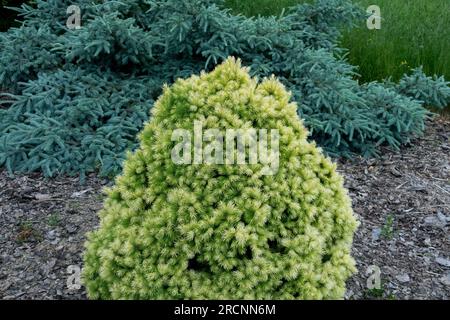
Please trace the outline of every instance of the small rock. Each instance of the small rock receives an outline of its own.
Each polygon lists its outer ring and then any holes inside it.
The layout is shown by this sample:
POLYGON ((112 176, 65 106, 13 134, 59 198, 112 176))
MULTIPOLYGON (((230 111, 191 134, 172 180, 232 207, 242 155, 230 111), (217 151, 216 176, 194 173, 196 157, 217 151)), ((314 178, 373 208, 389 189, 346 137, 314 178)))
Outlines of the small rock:
POLYGON ((450 267, 450 260, 448 259, 443 258, 441 257, 437 257, 435 261, 440 265, 447 267, 450 267))
POLYGON ((65 228, 68 233, 71 234, 75 233, 77 231, 77 227, 73 225, 69 225, 71 224, 67 225, 66 224, 65 228))
POLYGON ((345 298, 346 300, 350 300, 354 295, 354 292, 351 290, 347 290, 345 294, 345 298))
POLYGON ((88 189, 81 191, 72 193, 71 197, 73 198, 77 198, 81 197, 85 194, 93 190, 92 188, 88 188, 88 189))
POLYGON ((429 216, 424 219, 424 222, 427 227, 428 226, 438 228, 445 228, 446 224, 446 222, 444 222, 436 216, 429 216))
POLYGON ((390 172, 393 176, 397 177, 401 177, 402 175, 402 173, 394 167, 392 167, 390 168, 390 172))
POLYGON ((427 238, 424 240, 424 244, 427 246, 431 246, 431 239, 429 238, 427 238))
POLYGON ((378 241, 380 237, 381 233, 381 229, 380 228, 376 228, 372 230, 372 241, 378 241))
POLYGON ((46 237, 50 240, 54 240, 56 237, 56 230, 50 230, 49 232, 48 230, 46 237))
POLYGON ((411 280, 410 279, 409 275, 405 273, 406 274, 402 274, 395 277, 399 282, 403 283, 407 283, 411 280))
POLYGON ((388 249, 393 252, 397 252, 398 248, 394 242, 393 242, 389 245, 388 249))
POLYGON ((24 194, 28 194, 33 192, 33 188, 29 186, 25 186, 25 187, 21 189, 21 192, 24 194))
POLYGON ((450 273, 446 273, 448 274, 444 276, 439 279, 441 283, 442 283, 446 286, 450 286, 450 273))
POLYGON ((394 284, 395 283, 389 282, 388 281, 387 288, 393 290, 398 287, 394 284))
POLYGON ((438 212, 437 214, 437 218, 444 224, 448 224, 446 223, 450 222, 450 217, 445 216, 442 212, 438 212))
POLYGON ((56 259, 54 258, 53 258, 48 262, 43 266, 43 267, 45 274, 48 274, 54 267, 56 263, 56 259))
POLYGON ((12 282, 10 281, 4 281, 0 286, 0 290, 4 292, 12 285, 12 282))
POLYGON ((41 201, 45 201, 51 199, 51 195, 47 194, 36 193, 34 196, 35 199, 41 201))

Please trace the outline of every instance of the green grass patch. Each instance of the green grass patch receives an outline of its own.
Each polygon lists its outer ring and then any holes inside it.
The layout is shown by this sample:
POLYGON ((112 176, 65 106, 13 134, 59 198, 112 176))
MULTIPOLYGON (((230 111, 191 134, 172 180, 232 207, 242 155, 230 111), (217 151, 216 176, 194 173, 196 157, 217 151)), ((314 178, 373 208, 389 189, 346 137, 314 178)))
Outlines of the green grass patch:
MULTIPOLYGON (((366 22, 362 20, 358 27, 344 34, 342 46, 350 50, 348 58, 353 65, 357 65, 363 82, 383 79, 392 76, 394 80, 398 80, 402 75, 413 67, 423 65, 426 73, 430 75, 443 75, 450 80, 450 0, 404 0, 400 1, 384 0, 373 1, 369 0, 354 0, 365 8, 373 4, 379 5, 381 11, 382 21, 381 30, 369 30, 366 26, 366 22)), ((226 5, 236 13, 241 13, 248 16, 267 15, 277 15, 281 13, 282 9, 300 3, 309 2, 305 0, 227 0, 226 5)))
MULTIPOLYGON (((350 49, 349 59, 351 63, 360 67, 359 71, 363 81, 379 80, 391 76, 397 80, 412 67, 423 65, 425 73, 431 75, 435 74, 443 75, 450 80, 450 0, 404 0, 400 1, 384 0, 379 0, 375 3, 380 7, 382 20, 381 30, 369 30, 364 21, 360 27, 345 34, 342 43, 343 47, 350 49)), ((359 0, 363 7, 367 7, 375 2, 371 0, 359 0)))
POLYGON ((394 234, 394 221, 395 219, 393 215, 391 214, 389 214, 386 219, 385 223, 381 229, 381 236, 388 240, 390 240, 393 238, 394 234))
POLYGON ((57 213, 52 213, 48 218, 48 220, 47 221, 49 226, 54 227, 58 226, 61 220, 61 218, 59 214, 57 213))
POLYGON ((283 8, 287 8, 294 5, 307 2, 312 2, 312 0, 225 0, 225 3, 228 8, 231 8, 233 13, 237 14, 239 13, 248 16, 256 16, 260 15, 264 16, 277 15, 281 14, 283 8))

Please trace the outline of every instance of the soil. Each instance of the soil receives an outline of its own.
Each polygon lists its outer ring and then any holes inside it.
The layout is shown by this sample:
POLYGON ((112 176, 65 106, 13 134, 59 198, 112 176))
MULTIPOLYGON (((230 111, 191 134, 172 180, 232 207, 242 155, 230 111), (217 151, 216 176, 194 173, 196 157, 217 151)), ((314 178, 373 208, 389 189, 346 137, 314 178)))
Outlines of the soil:
MULTIPOLYGON (((355 158, 350 160, 339 160, 339 171, 346 177, 346 185, 353 200, 354 209, 361 223, 355 237, 353 253, 357 263, 358 273, 348 280, 346 299, 450 299, 450 121, 440 117, 431 122, 424 137, 413 141, 399 151, 384 149, 381 157, 374 159, 355 158), (380 284, 376 281, 379 270, 380 284)), ((98 224, 97 212, 102 206, 103 197, 102 188, 112 182, 92 175, 81 185, 77 177, 62 177, 47 179, 38 174, 20 174, 11 177, 4 171, 0 171, 0 299, 86 299, 85 289, 77 282, 79 271, 82 267, 82 255, 86 233, 96 228, 98 224)))

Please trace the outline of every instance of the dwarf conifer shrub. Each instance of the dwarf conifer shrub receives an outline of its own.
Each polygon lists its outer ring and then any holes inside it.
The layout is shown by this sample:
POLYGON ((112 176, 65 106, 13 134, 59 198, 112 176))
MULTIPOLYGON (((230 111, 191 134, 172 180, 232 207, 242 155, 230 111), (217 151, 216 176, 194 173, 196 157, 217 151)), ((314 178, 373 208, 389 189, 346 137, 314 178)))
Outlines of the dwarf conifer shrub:
POLYGON ((41 73, 36 80, 26 82, 22 93, 12 104, 10 110, 0 110, 0 133, 0 163, 4 162, 7 169, 11 171, 15 170, 24 172, 41 171, 48 177, 61 173, 78 174, 82 180, 86 173, 96 170, 103 176, 120 173, 126 150, 133 148, 136 142, 136 136, 143 124, 148 118, 148 106, 153 104, 153 79, 140 77, 125 79, 113 75, 109 72, 101 73, 97 69, 83 70, 75 67, 69 71, 60 70, 49 74, 41 73))
MULTIPOLYGON (((297 104, 290 102, 290 95, 276 78, 266 79, 260 83, 240 67, 240 63, 230 58, 212 72, 176 81, 174 85, 165 89, 152 111, 152 116, 139 136, 140 146, 134 153, 130 153, 125 161, 123 174, 117 177, 115 186, 108 190, 109 195, 100 214, 101 222, 99 229, 88 236, 83 278, 90 298, 113 299, 315 299, 343 297, 346 279, 355 271, 354 262, 350 255, 353 234, 357 225, 342 177, 336 173, 336 167, 315 144, 307 141, 307 132, 297 114, 297 104), (193 134, 195 121, 203 122, 203 130, 254 129, 279 130, 279 167, 270 174, 264 174, 264 163, 230 164, 210 163, 188 164, 174 164, 172 152, 178 141, 173 139, 173 131, 181 128, 193 134)), ((188 154, 196 155, 192 149, 188 154)), ((207 154, 205 145, 203 155, 207 154)))
POLYGON ((409 75, 405 74, 397 85, 397 91, 404 95, 420 101, 426 105, 434 107, 439 109, 443 109, 450 106, 450 82, 446 81, 443 76, 439 77, 436 75, 430 77, 424 74, 422 66, 413 70, 413 72, 409 75))

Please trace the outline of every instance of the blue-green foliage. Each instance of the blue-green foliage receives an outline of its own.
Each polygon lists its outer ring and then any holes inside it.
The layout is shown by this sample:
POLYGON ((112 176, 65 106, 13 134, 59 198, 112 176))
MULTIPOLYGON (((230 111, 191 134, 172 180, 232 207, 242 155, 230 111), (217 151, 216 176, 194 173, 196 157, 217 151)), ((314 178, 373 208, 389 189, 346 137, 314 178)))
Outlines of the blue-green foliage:
POLYGON ((86 172, 99 169, 101 174, 112 174, 120 171, 125 150, 134 147, 136 134, 148 118, 148 106, 153 104, 153 93, 148 89, 155 86, 150 78, 126 77, 122 79, 109 71, 105 70, 100 74, 96 68, 85 70, 72 67, 63 71, 59 70, 52 73, 41 73, 36 80, 29 81, 22 86, 22 93, 18 95, 9 110, 0 110, 1 121, 0 126, 0 162, 5 163, 8 170, 29 171, 41 170, 48 176, 63 172, 74 174, 78 173, 83 177, 86 172))
POLYGON ((356 70, 340 56, 345 52, 337 46, 340 27, 351 26, 355 18, 362 16, 361 11, 346 0, 317 0, 314 5, 304 4, 293 8, 280 17, 248 18, 234 15, 221 7, 221 1, 207 0, 168 0, 76 1, 82 10, 82 29, 69 31, 65 25, 67 17, 66 10, 72 1, 36 1, 37 8, 25 6, 20 11, 26 18, 23 26, 0 35, 0 86, 14 93, 12 106, 0 112, 0 162, 11 171, 43 170, 46 175, 65 173, 83 173, 99 169, 102 174, 114 174, 120 166, 124 151, 135 146, 135 133, 141 129, 154 99, 160 94, 162 85, 204 69, 209 70, 229 56, 236 56, 251 68, 252 75, 267 76, 274 74, 292 91, 294 99, 299 102, 299 112, 316 141, 332 155, 375 154, 381 142, 397 147, 413 136, 422 133, 427 112, 418 102, 376 83, 361 86, 354 78, 356 70))
POLYGON ((435 75, 432 77, 426 76, 423 71, 422 67, 418 68, 414 69, 411 75, 404 75, 397 85, 397 91, 404 95, 420 101, 425 105, 434 107, 439 109, 443 109, 448 106, 450 106, 450 90, 449 83, 442 77, 435 75))
POLYGON ((53 43, 57 42, 57 36, 51 32, 49 25, 45 23, 39 26, 37 25, 27 25, 20 28, 13 28, 7 33, 0 33, 0 48, 1 52, 0 73, 0 87, 4 87, 19 92, 18 83, 24 81, 37 78, 37 72, 44 72, 53 70, 62 64, 62 58, 58 55, 51 51, 53 47, 53 43))

